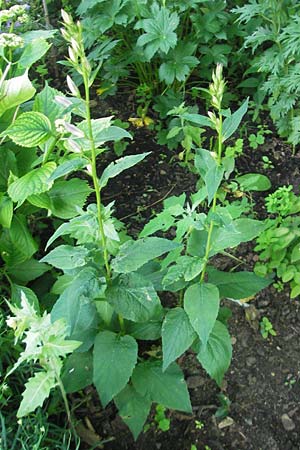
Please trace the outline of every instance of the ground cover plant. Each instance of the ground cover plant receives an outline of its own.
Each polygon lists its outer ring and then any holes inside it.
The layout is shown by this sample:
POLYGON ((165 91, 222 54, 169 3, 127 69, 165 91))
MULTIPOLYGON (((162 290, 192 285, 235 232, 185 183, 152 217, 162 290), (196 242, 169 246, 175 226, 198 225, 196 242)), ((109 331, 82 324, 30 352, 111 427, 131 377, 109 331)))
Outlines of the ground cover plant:
MULTIPOLYGON (((0 212, 1 233, 0 238, 2 290, 3 294, 1 329, 3 383, 1 387, 1 444, 5 448, 29 448, 74 448, 80 448, 81 429, 74 416, 73 403, 77 395, 84 402, 86 388, 94 384, 104 412, 113 405, 136 439, 142 435, 146 421, 151 416, 148 433, 167 432, 172 425, 169 410, 178 410, 194 421, 196 431, 203 433, 207 425, 193 416, 194 411, 188 388, 191 384, 183 362, 186 355, 193 357, 219 387, 224 390, 223 378, 231 363, 233 341, 228 330, 232 327, 230 304, 236 315, 239 307, 253 328, 257 320, 255 309, 248 307, 248 300, 272 282, 272 270, 277 268, 277 277, 292 282, 292 296, 298 296, 298 271, 297 196, 291 192, 291 187, 280 189, 267 198, 267 212, 277 215, 275 219, 258 220, 253 209, 255 192, 271 189, 268 177, 252 172, 243 175, 236 166, 237 157, 243 155, 243 140, 234 138, 247 112, 249 101, 244 99, 232 111, 224 101, 226 85, 221 63, 213 70, 211 83, 203 89, 207 100, 207 114, 192 112, 183 104, 166 110, 177 119, 169 128, 167 139, 178 137, 184 150, 179 159, 183 161, 185 174, 197 181, 187 192, 182 188, 174 195, 164 195, 160 212, 152 211, 152 216, 136 234, 115 216, 119 201, 105 200, 110 189, 126 172, 142 166, 153 156, 150 152, 134 152, 116 160, 106 143, 132 139, 126 129, 117 127, 111 116, 98 118, 91 110, 91 91, 99 70, 98 62, 86 50, 82 25, 63 10, 62 35, 68 46, 67 96, 46 84, 38 93, 27 72, 48 50, 53 31, 14 35, 5 41, 1 55, 1 159, 3 163, 0 212), (265 251, 269 237, 273 245, 260 257, 268 262, 256 265, 256 273, 239 269, 243 262, 236 248, 256 238, 265 251), (61 434, 48 426, 47 418, 40 426, 41 410, 57 413, 62 404, 66 411, 66 429, 61 434), (13 427, 10 407, 13 403, 19 423, 13 427), (29 438, 29 427, 39 427, 35 442, 29 438), (31 56, 33 45, 38 45, 39 55, 31 56), (283 240, 292 231, 293 240, 283 240)), ((259 323, 262 337, 267 343, 278 336, 277 322, 266 312, 259 323)), ((216 407, 216 417, 232 425, 232 402, 221 393, 221 406, 216 407)), ((91 446, 106 445, 106 440, 94 433, 91 446)), ((12 9, 5 12, 3 22, 6 27, 12 9)))

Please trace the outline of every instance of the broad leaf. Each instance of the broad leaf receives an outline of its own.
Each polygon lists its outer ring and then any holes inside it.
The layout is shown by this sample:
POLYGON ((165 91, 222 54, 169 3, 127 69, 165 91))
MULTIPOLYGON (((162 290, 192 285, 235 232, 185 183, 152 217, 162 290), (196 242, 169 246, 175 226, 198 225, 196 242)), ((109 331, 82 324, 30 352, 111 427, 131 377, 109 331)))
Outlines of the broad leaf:
POLYGON ((28 69, 37 61, 42 58, 47 51, 48 51, 51 46, 44 38, 38 38, 33 40, 25 46, 25 48, 19 60, 18 59, 18 64, 19 68, 24 69, 28 69))
POLYGON ((266 191, 270 189, 271 187, 271 183, 268 177, 264 175, 255 173, 250 173, 243 175, 236 178, 235 179, 236 182, 238 182, 242 190, 247 191, 266 191))
POLYGON ((132 272, 141 267, 149 261, 162 255, 170 251, 180 247, 180 244, 174 242, 166 239, 155 237, 148 237, 135 241, 128 241, 120 247, 119 252, 112 262, 112 268, 119 273, 127 273, 132 272))
POLYGON ((21 307, 21 297, 22 293, 24 293, 27 301, 34 309, 37 313, 40 313, 40 308, 39 301, 35 293, 30 289, 24 286, 20 286, 16 284, 13 283, 11 289, 11 302, 14 306, 21 307))
POLYGON ((24 75, 17 77, 11 79, 3 82, 2 87, 0 93, 0 116, 2 116, 6 111, 19 105, 31 99, 34 95, 36 91, 34 87, 30 81, 28 77, 28 71, 26 71, 24 75))
POLYGON ((146 322, 150 319, 159 316, 162 309, 159 298, 151 282, 147 280, 142 276, 136 273, 122 274, 112 282, 114 283, 106 289, 106 300, 113 306, 117 313, 122 315, 126 319, 136 322, 146 322))
POLYGON ((138 346, 134 338, 127 335, 121 336, 109 331, 103 331, 96 336, 94 348, 94 371, 93 380, 104 408, 126 385, 132 373, 137 361, 138 346))
POLYGON ((88 164, 88 160, 84 158, 73 158, 64 162, 58 166, 50 176, 48 181, 54 181, 59 178, 69 174, 70 173, 74 171, 76 171, 84 167, 88 164))
POLYGON ((161 333, 162 324, 161 320, 155 319, 151 319, 146 322, 138 322, 126 321, 126 332, 131 335, 136 339, 141 340, 147 340, 154 341, 160 339, 161 333))
MULTIPOLYGON (((47 208, 54 216, 66 219, 72 218, 80 213, 81 209, 84 205, 88 196, 92 192, 87 182, 87 181, 76 178, 64 181, 56 181, 49 191, 38 195, 32 195, 28 197, 28 201, 39 208, 47 208)), ((49 177, 48 182, 52 183, 49 177)))
POLYGON ((135 165, 144 159, 144 158, 151 153, 149 152, 137 155, 132 155, 123 157, 111 163, 106 167, 102 173, 100 180, 99 181, 101 189, 106 186, 110 178, 113 178, 124 171, 135 165))
POLYGON ((223 128, 222 132, 223 136, 222 138, 223 142, 229 138, 237 129, 243 117, 247 111, 248 107, 248 98, 241 106, 241 107, 230 116, 226 118, 223 124, 223 128))
POLYGON ((64 270, 68 270, 83 266, 86 264, 86 260, 89 252, 85 247, 81 246, 75 247, 68 245, 62 245, 57 247, 53 250, 47 255, 40 260, 41 262, 45 262, 50 264, 55 267, 64 270))
POLYGON ((46 191, 50 189, 53 182, 48 182, 48 179, 54 170, 56 166, 55 162, 50 162, 39 168, 33 170, 28 173, 22 177, 18 179, 11 184, 8 189, 8 193, 12 200, 20 205, 30 196, 34 194, 38 194, 46 191))
POLYGON ((64 365, 63 370, 61 377, 64 387, 67 393, 77 392, 92 384, 93 382, 93 361, 92 352, 85 352, 83 353, 74 353, 67 357, 64 365))
POLYGON ((63 117, 67 120, 69 119, 69 115, 64 114, 65 108, 66 107, 62 105, 55 101, 55 96, 62 96, 61 92, 51 87, 46 83, 46 84, 43 90, 35 96, 33 107, 34 111, 44 114, 50 121, 52 125, 55 125, 55 120, 63 117))
POLYGON ((220 293, 220 298, 228 298, 237 299, 237 300, 249 297, 255 294, 269 285, 273 281, 270 279, 266 279, 258 276, 251 272, 222 272, 217 270, 213 268, 208 268, 208 276, 209 282, 213 283, 218 289, 220 293))
POLYGON ((162 339, 163 361, 163 371, 165 371, 169 365, 184 353, 192 344, 196 338, 196 334, 185 311, 181 308, 178 307, 171 310, 166 314, 162 327, 162 339))
POLYGON ((189 318, 190 322, 200 339, 204 347, 206 346, 210 334, 215 324, 218 315, 220 299, 219 298, 219 293, 217 287, 211 284, 205 283, 198 283, 190 286, 186 291, 184 297, 184 308, 189 318))
POLYGON ((37 407, 42 406, 45 399, 48 398, 51 390, 57 384, 54 371, 50 371, 46 372, 42 371, 37 373, 32 377, 28 381, 25 385, 25 390, 22 394, 23 398, 19 408, 17 412, 17 417, 20 418, 25 416, 34 411, 37 407))
POLYGON ((7 268, 8 273, 11 277, 19 282, 23 283, 27 283, 30 281, 34 280, 42 275, 46 272, 50 270, 50 266, 46 264, 40 262, 32 258, 30 259, 19 263, 7 268))
POLYGON ((231 339, 227 329, 223 323, 216 321, 214 328, 210 336, 206 346, 200 344, 200 350, 197 357, 202 366, 207 372, 217 383, 220 386, 225 373, 229 367, 232 355, 232 350, 231 339))
POLYGON ((177 365, 176 363, 171 364, 165 372, 162 371, 162 364, 158 361, 146 361, 137 365, 133 372, 132 379, 133 386, 139 394, 147 398, 153 402, 161 404, 170 409, 176 409, 190 413, 192 410, 189 395, 182 371, 177 365))
POLYGON ((119 415, 127 425, 131 431, 135 439, 136 439, 141 432, 149 414, 152 402, 147 398, 139 394, 131 385, 127 385, 114 399, 114 401, 119 411, 119 415))
POLYGON ((28 259, 37 251, 38 247, 29 230, 27 225, 25 216, 19 214, 15 214, 13 218, 9 232, 10 237, 14 247, 15 245, 24 256, 23 262, 28 259))
POLYGON ((93 343, 98 329, 98 315, 94 299, 102 295, 105 287, 104 281, 94 269, 88 268, 83 268, 60 296, 53 307, 51 314, 51 319, 53 322, 61 318, 65 319, 67 327, 67 335, 73 340, 77 340, 83 342, 80 351, 85 351, 89 349, 93 343))
POLYGON ((1 225, 5 228, 10 228, 13 215, 13 203, 11 199, 5 195, 0 194, 0 225, 1 225))
POLYGON ((44 114, 37 112, 25 112, 19 116, 13 124, 8 127, 1 135, 6 135, 10 137, 17 145, 24 147, 32 147, 37 146, 42 144, 49 139, 52 135, 51 124, 48 118, 44 114))
POLYGON ((207 191, 208 198, 208 202, 210 203, 218 189, 223 178, 224 170, 221 166, 218 165, 216 160, 209 151, 202 149, 197 149, 195 157, 195 166, 205 184, 207 191))

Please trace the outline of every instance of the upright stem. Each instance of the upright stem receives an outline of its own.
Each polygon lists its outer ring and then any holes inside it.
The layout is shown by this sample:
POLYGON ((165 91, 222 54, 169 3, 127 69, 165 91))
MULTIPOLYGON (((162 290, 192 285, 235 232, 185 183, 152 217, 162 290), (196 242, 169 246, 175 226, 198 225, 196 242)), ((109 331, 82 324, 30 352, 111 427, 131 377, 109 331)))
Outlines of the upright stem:
POLYGON ((105 236, 103 220, 101 208, 101 195, 99 182, 97 174, 96 161, 96 150, 95 143, 93 135, 91 118, 90 107, 89 77, 88 76, 87 71, 83 66, 83 77, 85 92, 86 113, 86 117, 88 129, 88 138, 90 142, 91 154, 92 158, 91 159, 92 177, 96 196, 97 212, 97 216, 103 250, 104 261, 106 269, 106 276, 107 280, 111 280, 111 272, 109 262, 109 258, 107 248, 106 236, 105 236))
MULTIPOLYGON (((214 225, 214 221, 212 220, 211 220, 209 228, 204 259, 204 266, 201 275, 200 282, 202 283, 204 280, 207 266, 209 258, 209 254, 211 249, 211 242, 214 225)), ((222 116, 219 110, 218 132, 218 147, 217 160, 218 166, 220 166, 222 159, 222 116)), ((217 199, 217 191, 214 195, 213 200, 211 211, 214 213, 216 209, 217 199)))

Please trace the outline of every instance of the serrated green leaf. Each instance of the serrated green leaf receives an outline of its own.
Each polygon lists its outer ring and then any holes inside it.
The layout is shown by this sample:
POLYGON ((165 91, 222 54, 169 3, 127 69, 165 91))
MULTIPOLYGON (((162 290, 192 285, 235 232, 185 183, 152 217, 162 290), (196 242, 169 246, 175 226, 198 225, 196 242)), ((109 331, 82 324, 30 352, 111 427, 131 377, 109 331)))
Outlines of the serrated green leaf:
POLYGON ((62 270, 68 270, 83 266, 86 264, 86 260, 89 252, 85 247, 81 246, 74 247, 69 245, 62 245, 57 247, 40 260, 41 262, 45 262, 53 266, 62 270))
POLYGON ((232 350, 231 339, 227 329, 223 323, 216 321, 214 328, 211 333, 206 346, 200 344, 200 350, 197 356, 197 358, 203 367, 207 372, 217 383, 220 386, 225 373, 229 367, 232 355, 232 350))
POLYGON ((9 234, 12 242, 22 253, 24 256, 23 262, 28 259, 37 251, 38 247, 29 230, 27 225, 25 216, 19 214, 15 214, 12 221, 11 226, 9 230, 9 234))
POLYGON ((208 278, 209 282, 215 285, 218 289, 220 293, 220 298, 228 298, 237 299, 237 300, 249 297, 255 294, 269 285, 272 281, 271 279, 267 279, 260 277, 253 273, 244 271, 242 272, 222 272, 217 270, 213 268, 208 268, 208 278))
POLYGON ((132 155, 123 157, 109 164, 103 171, 99 181, 101 188, 105 187, 110 179, 115 177, 119 174, 128 169, 132 167, 144 159, 144 158, 151 153, 149 152, 137 155, 132 155))
POLYGON ((147 398, 141 395, 135 390, 133 386, 128 385, 113 399, 119 411, 119 414, 122 419, 127 425, 131 431, 136 440, 138 436, 143 429, 144 424, 149 414, 152 402, 147 398))
POLYGON ((89 268, 83 268, 68 286, 60 296, 53 307, 51 314, 51 320, 55 321, 59 319, 64 319, 67 327, 67 336, 74 340, 84 342, 79 350, 84 351, 88 350, 93 343, 97 332, 99 319, 94 299, 101 296, 105 288, 105 279, 100 277, 96 270, 89 268))
POLYGON ((200 339, 204 347, 206 346, 211 332, 215 324, 218 314, 220 301, 219 292, 216 286, 206 283, 198 283, 190 286, 186 291, 184 297, 184 308, 189 318, 190 322, 200 339))
POLYGON ((16 77, 9 80, 3 82, 0 93, 0 116, 2 116, 6 111, 19 105, 31 99, 34 95, 36 91, 34 87, 30 81, 28 77, 28 70, 22 76, 16 77))
POLYGON ((136 270, 148 262, 176 248, 182 247, 181 245, 175 242, 166 239, 154 237, 148 237, 135 241, 128 241, 120 247, 119 252, 112 262, 112 268, 119 273, 128 273, 136 270))
POLYGON ((246 100, 237 111, 236 111, 229 117, 228 117, 224 120, 222 132, 222 140, 223 142, 229 138, 237 129, 243 117, 247 111, 248 107, 248 99, 246 99, 246 100))
POLYGON ((147 280, 142 276, 136 273, 130 273, 121 275, 113 281, 112 285, 107 288, 106 293, 106 300, 113 306, 117 313, 122 315, 126 319, 136 322, 146 322, 152 318, 159 316, 162 309, 159 298, 151 282, 147 280))
POLYGON ((56 167, 56 165, 54 162, 50 162, 39 168, 33 170, 28 173, 22 177, 13 182, 8 188, 8 193, 11 198, 14 202, 18 202, 19 207, 29 196, 34 194, 38 194, 49 190, 54 182, 49 182, 48 179, 56 167))
MULTIPOLYGON (((48 192, 37 195, 32 195, 28 197, 28 201, 38 207, 48 209, 54 216, 65 219, 72 218, 80 213, 81 209, 84 205, 88 196, 91 192, 91 188, 89 186, 87 181, 76 178, 64 181, 56 181, 48 192)), ((51 178, 48 178, 48 182, 52 183, 51 178)))
POLYGON ((153 402, 161 404, 166 407, 172 409, 176 409, 190 413, 192 410, 189 395, 182 371, 174 362, 163 373, 161 361, 147 361, 137 365, 132 374, 132 380, 133 386, 140 395, 147 398, 153 402))
POLYGON ((181 308, 178 307, 171 310, 166 314, 162 327, 162 339, 163 361, 163 371, 165 371, 169 365, 179 357, 190 347, 197 336, 193 328, 185 311, 181 308))
POLYGON ((56 386, 57 383, 54 371, 48 371, 46 372, 39 372, 29 379, 25 386, 25 390, 22 394, 23 398, 17 413, 17 417, 20 418, 25 416, 34 411, 37 407, 42 406, 45 399, 49 397, 50 392, 52 388, 56 386))
POLYGON ((52 135, 51 124, 48 118, 44 114, 37 112, 25 112, 18 116, 15 122, 6 129, 1 135, 8 136, 18 145, 25 147, 34 147, 42 144, 49 139, 52 135))
POLYGON ((104 407, 125 387, 132 373, 137 361, 138 348, 137 343, 133 337, 128 335, 121 336, 109 331, 103 331, 96 336, 94 348, 94 358, 93 362, 94 370, 93 380, 101 400, 104 407))
POLYGON ((46 83, 46 84, 42 91, 38 93, 35 97, 33 107, 33 111, 35 111, 44 114, 50 121, 52 125, 55 125, 55 120, 63 117, 67 122, 71 115, 65 113, 65 107, 54 100, 56 96, 62 96, 63 94, 59 91, 51 87, 46 83))

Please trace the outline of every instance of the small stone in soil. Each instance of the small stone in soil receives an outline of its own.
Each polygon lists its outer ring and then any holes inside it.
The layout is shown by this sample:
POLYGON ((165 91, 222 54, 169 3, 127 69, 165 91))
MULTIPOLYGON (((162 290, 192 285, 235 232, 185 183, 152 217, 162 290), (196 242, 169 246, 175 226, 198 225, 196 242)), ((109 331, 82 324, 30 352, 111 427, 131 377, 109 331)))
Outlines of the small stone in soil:
POLYGON ((286 413, 281 416, 281 421, 283 426, 286 431, 291 431, 295 429, 295 424, 293 420, 292 420, 286 413))

